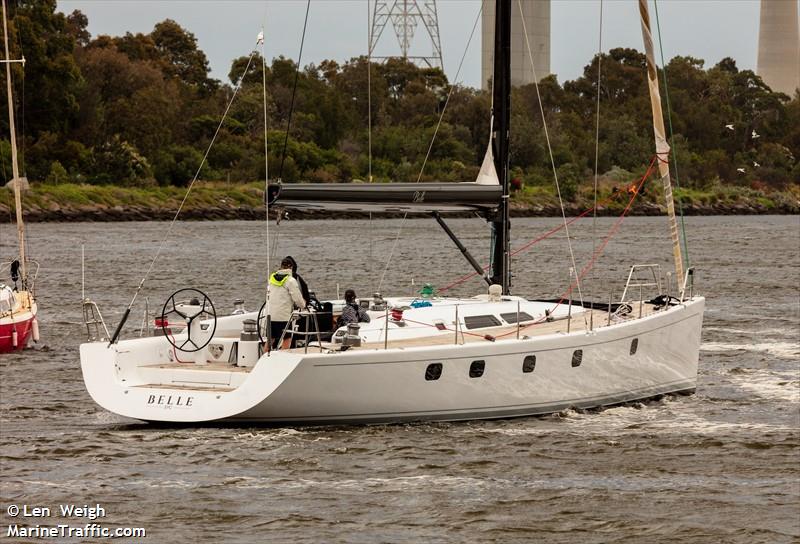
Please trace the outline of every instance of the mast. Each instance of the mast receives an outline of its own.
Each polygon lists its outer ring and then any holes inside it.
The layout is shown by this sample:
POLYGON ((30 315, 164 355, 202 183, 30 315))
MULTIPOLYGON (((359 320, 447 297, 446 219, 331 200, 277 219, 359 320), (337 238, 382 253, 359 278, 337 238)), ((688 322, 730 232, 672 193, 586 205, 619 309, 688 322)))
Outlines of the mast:
POLYGON ((17 154, 16 136, 13 105, 11 70, 11 61, 9 52, 7 22, 7 11, 6 0, 2 0, 6 74, 7 78, 7 88, 11 147, 13 180, 12 183, 14 192, 19 249, 21 269, 21 275, 23 288, 25 288, 27 281, 27 270, 25 254, 24 227, 22 210, 20 181, 17 154))
POLYGON ((502 197, 497 213, 491 224, 492 228, 491 283, 502 285, 503 294, 510 294, 510 231, 509 208, 509 157, 511 78, 510 70, 511 54, 511 0, 497 0, 495 10, 495 30, 493 91, 493 127, 492 140, 495 168, 502 187, 502 197))
POLYGON ((672 241, 676 280, 679 290, 683 284, 684 273, 681 249, 669 168, 669 157, 670 147, 667 142, 660 96, 657 69, 655 61, 647 0, 639 0, 639 7, 642 31, 647 62, 647 71, 657 158, 659 170, 663 186, 669 221, 670 231, 672 241))

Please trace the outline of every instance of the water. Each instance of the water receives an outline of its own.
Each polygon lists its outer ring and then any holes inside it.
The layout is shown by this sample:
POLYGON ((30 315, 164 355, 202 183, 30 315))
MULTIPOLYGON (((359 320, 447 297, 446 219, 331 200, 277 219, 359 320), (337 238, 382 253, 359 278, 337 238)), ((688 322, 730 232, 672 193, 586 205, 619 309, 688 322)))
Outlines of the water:
MULTIPOLYGON (((86 294, 96 300, 109 323, 115 325, 168 229, 167 223, 71 224, 31 224, 29 228, 31 254, 43 263, 39 278, 42 342, 34 351, 0 356, 0 534, 7 535, 7 505, 101 504, 106 510, 103 526, 146 527, 149 541, 442 542, 799 542, 800 532, 800 217, 693 217, 687 219, 691 264, 697 267, 697 290, 708 298, 697 394, 599 411, 500 421, 352 427, 160 427, 126 420, 97 408, 83 388, 77 349, 85 334, 81 319, 81 243, 86 251, 86 294)), ((381 292, 409 293, 427 280, 441 286, 469 271, 457 250, 431 220, 407 221, 389 267, 385 266, 401 221, 286 222, 269 230, 272 241, 278 236, 277 256, 294 255, 309 286, 324 298, 353 286, 361 296, 370 294, 384 276, 381 292)), ((137 335, 146 296, 151 313, 177 288, 192 286, 207 291, 221 313, 230 311, 234 298, 244 295, 248 309, 257 307, 267 273, 265 224, 241 222, 177 223, 130 318, 126 334, 137 335)), ((664 218, 632 218, 625 221, 584 285, 584 293, 606 301, 612 288, 619 295, 630 263, 655 262, 669 270, 670 248, 664 218)), ((560 234, 538 244, 515 261, 515 292, 532 296, 559 296, 566 287, 571 261, 566 238, 560 234)), ((451 225, 478 257, 488 254, 485 225, 479 220, 452 220, 451 225)), ((579 269, 593 251, 591 219, 571 229, 573 251, 579 269)), ((558 224, 557 219, 520 219, 513 222, 516 247, 558 224)), ((15 238, 10 224, 0 226, 0 255, 11 256, 15 238)), ((455 292, 470 295, 484 288, 473 278, 455 292)), ((600 219, 595 230, 601 241, 615 220, 600 219)), ((22 520, 22 524, 54 525, 62 519, 22 520)))

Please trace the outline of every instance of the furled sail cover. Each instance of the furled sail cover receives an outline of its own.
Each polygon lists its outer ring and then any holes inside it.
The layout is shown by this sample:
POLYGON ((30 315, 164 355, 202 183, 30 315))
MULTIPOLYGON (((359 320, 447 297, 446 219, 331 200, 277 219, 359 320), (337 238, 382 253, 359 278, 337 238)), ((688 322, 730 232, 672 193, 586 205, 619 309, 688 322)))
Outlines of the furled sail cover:
POLYGON ((480 170, 477 178, 476 183, 483 185, 499 185, 500 183, 494 163, 494 158, 491 146, 491 144, 489 144, 480 170))
POLYGON ((408 213, 457 212, 473 211, 487 213, 497 209, 501 200, 502 188, 498 185, 490 185, 472 182, 458 183, 349 183, 345 184, 327 183, 293 183, 270 185, 268 191, 269 206, 306 211, 325 210, 348 212, 408 213))

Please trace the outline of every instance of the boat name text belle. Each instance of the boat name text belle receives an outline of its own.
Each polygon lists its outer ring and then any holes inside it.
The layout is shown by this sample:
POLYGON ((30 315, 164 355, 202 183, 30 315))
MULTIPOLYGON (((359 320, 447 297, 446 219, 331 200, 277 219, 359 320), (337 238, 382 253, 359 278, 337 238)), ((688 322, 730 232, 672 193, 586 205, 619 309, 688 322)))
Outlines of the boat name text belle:
POLYGON ((190 396, 186 396, 178 395, 180 396, 166 395, 149 395, 147 403, 149 405, 174 406, 191 407, 194 397, 190 396))

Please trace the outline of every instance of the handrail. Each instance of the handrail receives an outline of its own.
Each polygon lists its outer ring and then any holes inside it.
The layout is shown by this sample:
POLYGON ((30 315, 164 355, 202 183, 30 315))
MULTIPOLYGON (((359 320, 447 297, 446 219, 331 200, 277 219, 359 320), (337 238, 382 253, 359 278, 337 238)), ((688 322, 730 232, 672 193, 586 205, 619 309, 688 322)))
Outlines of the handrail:
POLYGON ((627 292, 630 287, 639 287, 641 293, 641 288, 646 287, 657 287, 658 295, 662 294, 661 275, 661 268, 659 264, 637 264, 631 266, 623 293, 620 301, 623 302, 626 300, 627 292), (637 279, 639 278, 634 279, 634 273, 639 270, 649 270, 653 277, 653 281, 648 281, 637 279))
POLYGON ((87 341, 92 342, 102 342, 107 341, 110 337, 107 327, 96 303, 88 298, 83 300, 82 306, 83 308, 84 322, 87 328, 87 341))

